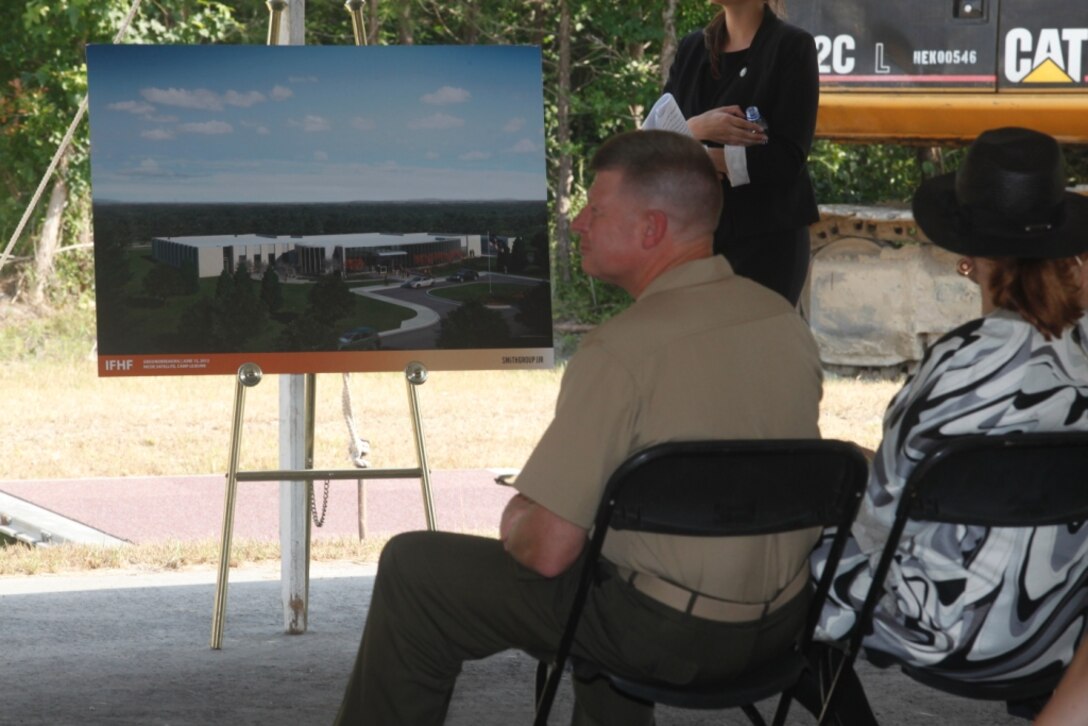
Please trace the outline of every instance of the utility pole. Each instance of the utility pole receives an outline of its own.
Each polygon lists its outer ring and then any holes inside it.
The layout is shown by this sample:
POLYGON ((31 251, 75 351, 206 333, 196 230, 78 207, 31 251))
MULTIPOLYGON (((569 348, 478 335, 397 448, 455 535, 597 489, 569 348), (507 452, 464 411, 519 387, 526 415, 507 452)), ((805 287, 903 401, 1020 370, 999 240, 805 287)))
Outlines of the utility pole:
MULTIPOLYGON (((280 496, 281 590, 286 633, 299 634, 306 632, 308 621, 308 603, 310 531, 309 483, 304 481, 280 481, 280 496)), ((307 440, 312 432, 312 422, 307 422, 307 378, 312 383, 317 378, 312 374, 280 375, 279 388, 280 416, 279 441, 279 463, 282 470, 297 470, 312 467, 312 441, 307 440)), ((269 43, 275 45, 305 45, 305 0, 267 0, 271 14, 269 43), (277 11, 281 14, 276 24, 277 11)))

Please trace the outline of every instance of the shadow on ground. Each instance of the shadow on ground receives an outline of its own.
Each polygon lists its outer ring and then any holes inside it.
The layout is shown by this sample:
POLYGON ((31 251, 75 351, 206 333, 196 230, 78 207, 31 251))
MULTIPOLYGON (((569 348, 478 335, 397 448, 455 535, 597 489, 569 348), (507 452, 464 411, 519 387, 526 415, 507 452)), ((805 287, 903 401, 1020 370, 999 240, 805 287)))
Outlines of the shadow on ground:
MULTIPOLYGON (((215 571, 144 574, 130 572, 0 578, 0 654, 4 665, 0 685, 0 724, 26 726, 180 726, 216 724, 278 726, 331 724, 357 646, 373 581, 374 565, 314 563, 310 591, 309 631, 303 635, 284 635, 278 565, 232 571, 222 650, 209 649, 215 571)), ((447 723, 456 726, 531 724, 534 662, 524 654, 509 652, 467 665, 457 687, 447 723)), ((952 723, 962 726, 1026 725, 1006 715, 1003 704, 981 704, 935 693, 914 684, 895 671, 878 671, 862 666, 861 675, 882 725, 952 723)), ((705 713, 658 709, 659 725, 746 724, 741 713, 705 713)), ((570 722, 571 689, 564 683, 551 720, 555 725, 570 722)), ((791 713, 790 724, 811 724, 815 721, 796 706, 791 713)))

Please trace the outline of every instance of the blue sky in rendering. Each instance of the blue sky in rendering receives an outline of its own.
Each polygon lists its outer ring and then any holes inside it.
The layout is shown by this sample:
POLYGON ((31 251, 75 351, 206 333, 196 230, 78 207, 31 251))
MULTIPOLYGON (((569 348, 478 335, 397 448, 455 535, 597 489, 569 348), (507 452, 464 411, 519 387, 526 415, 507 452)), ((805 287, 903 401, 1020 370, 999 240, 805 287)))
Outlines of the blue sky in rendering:
POLYGON ((92 153, 92 187, 95 201, 140 202, 305 202, 439 200, 542 200, 546 198, 541 62, 539 48, 518 46, 166 46, 102 45, 88 47, 89 106, 92 153))

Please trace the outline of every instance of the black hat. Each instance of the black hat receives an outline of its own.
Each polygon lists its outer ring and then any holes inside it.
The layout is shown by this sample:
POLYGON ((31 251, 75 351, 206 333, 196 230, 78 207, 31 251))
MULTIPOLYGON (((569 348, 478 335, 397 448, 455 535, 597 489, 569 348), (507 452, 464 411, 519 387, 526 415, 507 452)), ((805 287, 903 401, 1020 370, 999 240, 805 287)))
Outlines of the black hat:
POLYGON ((1023 128, 1007 127, 983 132, 970 146, 959 171, 925 180, 913 196, 913 212, 916 221, 928 238, 945 249, 965 255, 987 257, 1052 258, 1069 257, 1088 250, 1088 197, 1066 191, 1061 150, 1057 142, 1046 134, 1023 128))

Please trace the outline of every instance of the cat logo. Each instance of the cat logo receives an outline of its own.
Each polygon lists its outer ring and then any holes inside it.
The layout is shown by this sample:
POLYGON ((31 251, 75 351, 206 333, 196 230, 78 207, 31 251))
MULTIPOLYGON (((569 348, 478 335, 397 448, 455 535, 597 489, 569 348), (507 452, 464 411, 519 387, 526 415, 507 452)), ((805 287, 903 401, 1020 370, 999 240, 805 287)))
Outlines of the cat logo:
POLYGON ((1038 31, 1037 37, 1028 29, 1020 27, 1011 29, 1005 36, 1004 55, 1004 73, 1009 82, 1024 84, 1084 84, 1088 82, 1082 62, 1085 48, 1088 43, 1088 28, 1045 28, 1038 31))

